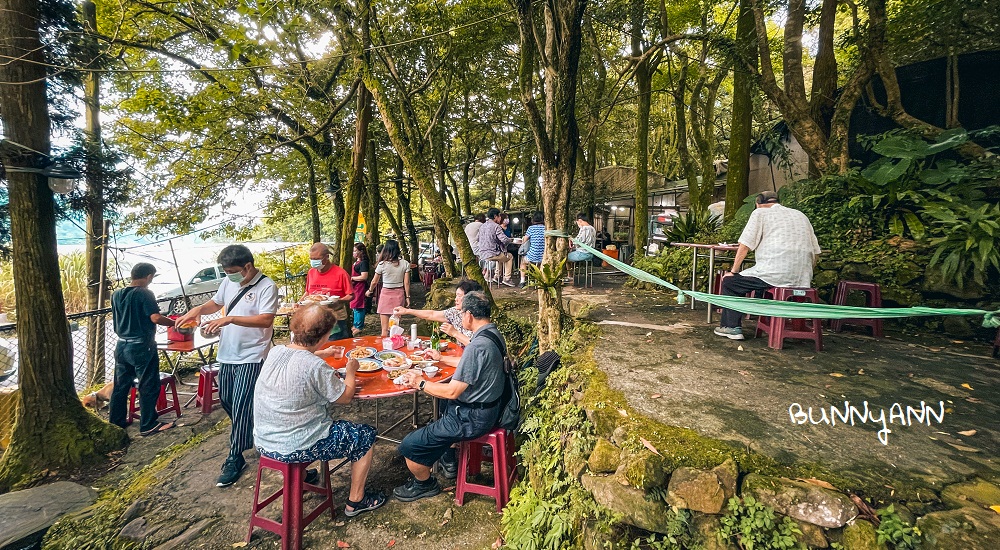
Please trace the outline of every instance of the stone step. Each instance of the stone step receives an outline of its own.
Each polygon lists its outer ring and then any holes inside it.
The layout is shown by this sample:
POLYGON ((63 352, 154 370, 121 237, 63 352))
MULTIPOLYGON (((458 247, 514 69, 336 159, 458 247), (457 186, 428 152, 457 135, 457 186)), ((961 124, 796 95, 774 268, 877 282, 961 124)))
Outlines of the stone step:
POLYGON ((46 485, 0 495, 0 548, 6 547, 47 529, 63 516, 91 505, 96 501, 97 493, 89 487, 66 481, 60 481, 46 485))

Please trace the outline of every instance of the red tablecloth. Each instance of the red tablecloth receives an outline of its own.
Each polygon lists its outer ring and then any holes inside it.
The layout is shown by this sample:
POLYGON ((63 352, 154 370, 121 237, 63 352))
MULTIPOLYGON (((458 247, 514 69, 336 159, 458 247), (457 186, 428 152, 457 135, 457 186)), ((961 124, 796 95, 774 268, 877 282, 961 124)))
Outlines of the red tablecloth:
MULTIPOLYGON (((384 369, 373 373, 357 373, 356 378, 357 385, 355 399, 377 399, 412 394, 418 390, 404 386, 395 384, 384 369)), ((357 347, 372 347, 380 351, 382 350, 381 337, 373 336, 363 336, 361 337, 343 339, 329 342, 324 348, 336 345, 343 346, 345 350, 345 357, 338 359, 328 358, 324 360, 333 368, 340 368, 346 365, 348 352, 357 347)), ((441 362, 435 363, 440 369, 434 377, 425 377, 428 381, 437 382, 446 382, 454 375, 455 367, 448 366, 441 362)), ((448 357, 461 357, 464 350, 452 341, 442 355, 448 357)), ((403 347, 400 351, 409 355, 413 352, 403 347)))

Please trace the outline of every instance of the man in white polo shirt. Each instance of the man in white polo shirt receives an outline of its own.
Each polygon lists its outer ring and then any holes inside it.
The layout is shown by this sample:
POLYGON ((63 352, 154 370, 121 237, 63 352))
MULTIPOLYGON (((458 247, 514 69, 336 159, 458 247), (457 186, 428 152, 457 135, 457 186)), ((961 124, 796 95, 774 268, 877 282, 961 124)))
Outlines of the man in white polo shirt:
POLYGON ((253 390, 264 360, 270 347, 274 318, 279 305, 279 297, 275 283, 256 269, 251 251, 243 245, 230 245, 223 249, 217 259, 227 275, 212 300, 191 310, 177 321, 178 325, 189 319, 200 321, 201 316, 223 310, 223 317, 204 323, 203 330, 207 333, 219 333, 220 340, 217 356, 220 366, 218 378, 220 402, 232 421, 229 455, 222 467, 222 473, 217 482, 218 487, 229 486, 238 479, 246 465, 242 452, 253 447, 253 390))
MULTIPOLYGON (((722 282, 722 294, 729 296, 743 296, 748 293, 776 287, 809 287, 820 248, 809 219, 800 211, 782 206, 776 193, 767 191, 758 194, 755 210, 751 215, 739 239, 739 246, 732 269, 722 282), (741 264, 751 249, 755 252, 755 265, 741 272, 741 264)), ((720 325, 714 331, 716 335, 736 340, 744 339, 741 326, 744 314, 734 310, 723 309, 720 325)))

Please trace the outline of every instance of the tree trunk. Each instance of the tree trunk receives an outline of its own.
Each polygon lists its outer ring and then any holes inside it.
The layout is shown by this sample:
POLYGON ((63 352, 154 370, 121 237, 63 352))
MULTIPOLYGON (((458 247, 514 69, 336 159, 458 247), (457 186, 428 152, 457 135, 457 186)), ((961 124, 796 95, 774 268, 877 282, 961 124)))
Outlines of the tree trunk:
POLYGON ((368 141, 369 150, 367 155, 368 165, 368 177, 365 192, 362 197, 361 210, 364 217, 366 230, 364 240, 370 256, 369 260, 374 260, 374 249, 380 241, 379 227, 380 223, 380 206, 381 201, 378 170, 376 141, 372 139, 368 141))
POLYGON ((674 102, 677 138, 676 145, 683 174, 687 182, 689 209, 693 211, 698 210, 701 199, 701 187, 698 181, 696 164, 690 152, 688 141, 688 134, 687 113, 689 108, 686 102, 688 64, 686 60, 681 65, 678 79, 674 93, 674 102))
MULTIPOLYGON (((10 445, 0 461, 0 493, 30 480, 46 469, 73 468, 102 459, 105 454, 126 445, 127 437, 124 431, 102 421, 84 409, 75 391, 71 353, 72 346, 61 287, 56 240, 54 199, 45 177, 29 173, 7 172, 13 254, 12 270, 18 307, 19 385, 18 406, 10 445)), ((0 108, 7 139, 43 153, 49 152, 49 120, 46 101, 45 61, 37 27, 39 19, 38 3, 30 0, 4 0, 0 12, 0 55, 6 61, 0 64, 0 82, 25 84, 0 84, 0 108)), ((10 167, 39 167, 45 164, 45 158, 21 150, 18 155, 5 151, 4 165, 10 167)))
POLYGON ((358 115, 356 121, 355 139, 352 154, 352 170, 348 185, 345 191, 345 213, 341 229, 343 243, 340 247, 339 265, 348 270, 352 262, 353 243, 358 221, 358 214, 365 183, 364 179, 365 159, 368 148, 368 141, 369 125, 373 115, 372 110, 371 95, 362 83, 358 88, 357 101, 358 115))
MULTIPOLYGON (((748 182, 753 114, 753 77, 745 70, 735 70, 733 80, 734 91, 733 96, 730 147, 726 188, 726 196, 725 219, 731 219, 742 205, 744 200, 749 194, 748 182)), ((743 66, 750 66, 756 71, 758 54, 756 46, 752 0, 740 0, 736 34, 736 42, 737 54, 744 59, 743 66)))
POLYGON ((635 195, 633 245, 636 251, 645 250, 648 237, 648 177, 649 155, 649 123, 651 103, 651 83, 652 77, 649 56, 643 56, 642 39, 644 26, 645 4, 644 0, 632 0, 632 21, 631 40, 632 56, 637 57, 642 56, 635 69, 635 79, 637 88, 636 155, 635 195))
POLYGON ((397 160, 395 169, 396 177, 394 181, 400 208, 402 215, 402 223, 405 224, 405 235, 402 231, 397 233, 399 239, 407 239, 412 256, 410 261, 416 261, 420 249, 418 236, 415 227, 411 206, 412 204, 409 192, 404 191, 403 183, 405 170, 404 164, 401 157, 397 155, 397 160))
MULTIPOLYGON (((101 158, 103 151, 100 121, 100 72, 88 72, 83 75, 85 115, 85 131, 87 158, 87 176, 85 255, 85 267, 87 278, 87 311, 93 311, 104 308, 101 298, 102 248, 104 241, 104 196, 101 158)), ((88 371, 87 380, 90 385, 103 383, 105 379, 105 316, 94 316, 88 324, 86 362, 88 371)), ((97 31, 96 6, 91 0, 85 0, 82 5, 82 17, 87 35, 93 35, 97 31)))
MULTIPOLYGON (((385 201, 380 198, 380 205, 381 211, 385 213, 388 222, 391 228, 396 235, 403 235, 403 231, 396 217, 385 201)), ((408 260, 412 257, 407 239, 399 238, 397 236, 397 242, 399 243, 402 257, 408 260)), ((374 262, 372 265, 376 265, 374 262)))
POLYGON ((310 209, 311 229, 311 237, 313 243, 320 242, 322 230, 318 201, 318 192, 316 184, 315 168, 311 154, 305 153, 304 147, 303 150, 308 170, 307 187, 307 191, 310 209))

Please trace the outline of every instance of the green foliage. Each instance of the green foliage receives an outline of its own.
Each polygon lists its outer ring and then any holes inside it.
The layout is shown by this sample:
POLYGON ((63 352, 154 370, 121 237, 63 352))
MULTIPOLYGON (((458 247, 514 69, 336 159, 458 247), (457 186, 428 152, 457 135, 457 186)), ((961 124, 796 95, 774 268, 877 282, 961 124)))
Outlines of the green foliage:
POLYGON ((674 218, 672 227, 664 233, 670 243, 681 242, 695 242, 699 236, 705 235, 715 232, 719 227, 721 223, 719 219, 714 217, 706 210, 700 210, 690 209, 683 215, 674 218))
POLYGON ((794 521, 786 516, 779 519, 774 510, 757 501, 751 496, 746 496, 742 499, 735 497, 730 499, 727 506, 728 513, 721 518, 721 527, 719 533, 719 540, 733 542, 744 550, 767 549, 778 550, 796 548, 804 549, 805 545, 796 540, 795 535, 801 533, 794 521))
POLYGON ((526 267, 526 272, 528 279, 528 286, 547 291, 553 298, 557 298, 557 289, 563 285, 563 278, 565 271, 566 260, 564 259, 554 268, 546 264, 539 266, 529 263, 526 267))
POLYGON ((945 279, 954 281, 962 288, 970 275, 978 285, 984 285, 986 272, 1000 272, 1000 247, 996 244, 1000 236, 1000 205, 984 204, 977 208, 962 204, 956 204, 952 207, 942 204, 928 206, 924 211, 931 219, 935 234, 942 235, 930 239, 930 244, 935 250, 930 262, 931 266, 939 265, 945 279))
MULTIPOLYGON (((633 262, 634 267, 640 269, 683 288, 690 287, 692 255, 691 249, 686 247, 678 247, 668 246, 655 256, 649 256, 638 258, 633 262)), ((700 262, 698 266, 699 280, 704 284, 704 277, 708 272, 707 262, 700 262)), ((627 284, 633 287, 653 287, 648 283, 630 278, 627 284)))
POLYGON ((280 251, 267 252, 255 254, 254 258, 256 267, 263 273, 273 279, 278 285, 283 287, 287 286, 286 300, 296 300, 304 294, 305 275, 310 268, 309 261, 309 249, 311 245, 303 244, 280 251))
POLYGON ((691 533, 691 528, 690 524, 691 514, 688 510, 677 508, 671 508, 667 523, 667 534, 651 533, 646 538, 636 538, 632 541, 631 550, 699 550, 704 547, 695 541, 691 533))
POLYGON ((894 505, 891 504, 887 507, 877 511, 880 521, 879 525, 876 530, 879 543, 888 543, 896 550, 912 550, 918 545, 920 533, 919 530, 903 521, 901 517, 894 511, 894 505))
MULTIPOLYGON (((85 258, 81 251, 59 256, 60 278, 67 313, 80 312, 86 310, 87 298, 87 279, 85 258)), ((7 312, 11 321, 15 320, 16 305, 12 267, 9 263, 0 264, 0 311, 7 312)), ((109 273, 115 273, 114 258, 109 258, 109 273)))

